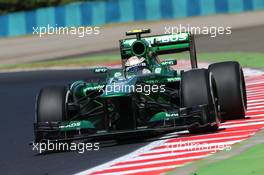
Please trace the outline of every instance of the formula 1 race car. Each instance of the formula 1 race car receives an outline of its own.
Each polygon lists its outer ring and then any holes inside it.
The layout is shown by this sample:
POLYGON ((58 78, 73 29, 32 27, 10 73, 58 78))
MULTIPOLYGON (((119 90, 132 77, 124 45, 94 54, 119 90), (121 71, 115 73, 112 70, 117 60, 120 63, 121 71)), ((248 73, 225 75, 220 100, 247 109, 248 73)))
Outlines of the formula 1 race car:
POLYGON ((170 34, 150 36, 142 36, 142 34, 150 33, 150 29, 134 30, 126 32, 126 36, 135 35, 135 37, 120 40, 120 50, 121 54, 122 68, 118 69, 109 69, 105 67, 99 67, 92 70, 94 77, 100 76, 100 79, 74 82, 67 87, 62 86, 46 87, 41 90, 37 97, 36 106, 36 117, 34 125, 35 138, 35 142, 49 141, 71 141, 79 139, 91 139, 95 138, 104 139, 117 139, 135 137, 141 137, 179 130, 188 130, 192 133, 211 132, 217 131, 221 120, 244 118, 247 105, 245 82, 242 68, 238 62, 230 61, 211 64, 207 69, 197 67, 196 49, 195 47, 194 36, 189 33, 170 34), (190 55, 190 61, 192 69, 187 71, 171 69, 171 66, 177 64, 177 60, 173 59, 166 59, 161 61, 158 56, 164 54, 178 53, 178 52, 188 51, 190 55))

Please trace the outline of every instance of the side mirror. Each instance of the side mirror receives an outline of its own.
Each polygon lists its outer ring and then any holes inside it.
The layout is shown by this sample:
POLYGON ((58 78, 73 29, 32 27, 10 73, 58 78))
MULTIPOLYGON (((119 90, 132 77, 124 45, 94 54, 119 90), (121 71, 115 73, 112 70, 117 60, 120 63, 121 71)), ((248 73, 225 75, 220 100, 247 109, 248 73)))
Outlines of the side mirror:
POLYGON ((170 59, 172 60, 165 60, 161 62, 161 66, 166 66, 177 65, 177 60, 173 59, 174 60, 170 59))

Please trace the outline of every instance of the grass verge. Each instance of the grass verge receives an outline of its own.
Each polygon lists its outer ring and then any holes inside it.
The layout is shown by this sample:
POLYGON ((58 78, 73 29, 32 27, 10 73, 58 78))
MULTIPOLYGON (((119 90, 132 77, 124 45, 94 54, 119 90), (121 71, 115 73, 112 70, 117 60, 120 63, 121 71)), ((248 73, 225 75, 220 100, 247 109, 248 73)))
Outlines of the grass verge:
MULTIPOLYGON (((30 69, 59 67, 83 67, 92 66, 105 65, 113 63, 120 63, 120 54, 111 54, 103 55, 97 55, 86 57, 75 58, 63 59, 43 61, 28 63, 19 64, 5 65, 0 65, 0 70, 26 69, 30 69)), ((198 61, 216 62, 232 60, 240 62, 242 66, 246 67, 259 68, 264 68, 264 53, 232 52, 221 52, 217 53, 198 53, 198 61)), ((160 57, 162 58, 174 58, 179 60, 182 59, 188 59, 188 53, 182 53, 178 54, 166 55, 160 57)))
POLYGON ((239 155, 232 157, 228 159, 211 164, 205 167, 203 167, 194 173, 191 174, 193 175, 221 175, 225 174, 240 175, 263 175, 264 169, 263 163, 264 159, 264 143, 255 146, 244 152, 239 155))

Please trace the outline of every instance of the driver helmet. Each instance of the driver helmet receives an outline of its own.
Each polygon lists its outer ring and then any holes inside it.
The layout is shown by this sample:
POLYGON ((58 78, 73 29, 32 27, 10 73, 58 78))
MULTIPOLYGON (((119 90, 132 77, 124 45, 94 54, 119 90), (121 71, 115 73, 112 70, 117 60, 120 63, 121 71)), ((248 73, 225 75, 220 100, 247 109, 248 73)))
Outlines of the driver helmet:
POLYGON ((147 67, 146 59, 143 57, 133 56, 131 57, 127 60, 125 64, 126 70, 127 73, 130 74, 136 75, 139 74, 151 73, 149 69, 147 67))

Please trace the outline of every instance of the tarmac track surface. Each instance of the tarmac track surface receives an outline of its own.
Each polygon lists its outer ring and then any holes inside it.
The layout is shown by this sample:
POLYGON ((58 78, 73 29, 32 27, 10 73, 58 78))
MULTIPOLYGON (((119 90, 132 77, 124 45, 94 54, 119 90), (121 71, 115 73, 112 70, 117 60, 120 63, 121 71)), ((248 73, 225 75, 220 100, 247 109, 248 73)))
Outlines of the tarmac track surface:
MULTIPOLYGON (((0 98, 1 114, 0 121, 1 125, 0 134, 1 141, 0 152, 1 157, 0 162, 0 166, 1 174, 70 174, 82 171, 107 162, 136 150, 148 144, 147 142, 143 142, 119 145, 110 147, 104 147, 97 152, 93 151, 82 154, 74 152, 65 152, 38 156, 28 144, 33 138, 34 105, 36 93, 44 86, 53 85, 64 85, 69 83, 78 79, 88 79, 92 77, 88 70, 75 70, 73 71, 45 71, 13 73, 0 73, 0 98)), ((252 118, 245 120, 230 121, 222 126, 229 129, 220 131, 219 139, 223 141, 230 141, 230 144, 245 139, 256 132, 264 126, 264 99, 264 76, 250 77, 247 79, 248 87, 249 107, 248 115, 252 118), (229 136, 225 135, 227 130, 232 131, 243 131, 229 136), (238 124, 243 126, 233 127, 238 124), (234 138, 226 138, 231 136, 234 138)), ((141 173, 146 172, 146 167, 151 167, 153 163, 157 167, 163 167, 159 169, 147 169, 147 173, 158 174, 165 171, 187 162, 201 158, 211 152, 190 153, 188 159, 181 162, 172 156, 170 157, 164 153, 163 155, 155 154, 151 149, 144 155, 138 155, 129 162, 123 162, 123 164, 116 164, 114 168, 105 167, 102 171, 96 173, 111 173, 118 174, 118 172, 125 171, 129 173, 141 173), (139 161, 142 157, 147 158, 149 164, 143 164, 139 161), (159 160, 155 157, 151 158, 147 156, 159 156, 159 160), (135 168, 142 170, 141 172, 135 171, 135 168)), ((244 47, 247 47, 247 51, 264 51, 258 45, 264 41, 258 41, 256 45, 248 34, 246 30, 242 30, 236 35, 249 36, 243 39, 244 47)), ((209 135, 201 135, 201 140, 208 141, 209 135)), ((153 149, 157 151, 167 151, 160 147, 153 149)), ((186 139, 188 135, 182 134, 180 139, 186 139)), ((213 43, 211 43, 207 51, 211 51, 213 43)), ((214 136, 212 141, 220 142, 214 136)), ((204 43, 202 48, 206 48, 206 43, 204 43)), ((193 137, 194 141, 198 142, 195 137, 193 137)), ((238 39, 232 42, 240 42, 238 39)), ((226 48, 230 42, 226 42, 226 48)), ((255 36, 257 33, 251 32, 255 36)), ((184 152, 184 157, 187 157, 184 152)))

